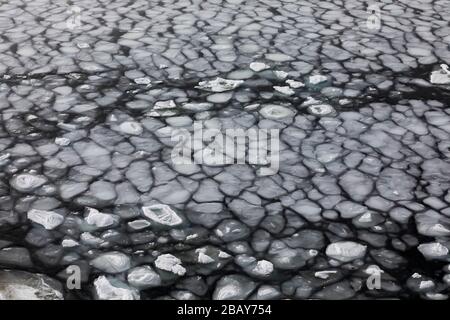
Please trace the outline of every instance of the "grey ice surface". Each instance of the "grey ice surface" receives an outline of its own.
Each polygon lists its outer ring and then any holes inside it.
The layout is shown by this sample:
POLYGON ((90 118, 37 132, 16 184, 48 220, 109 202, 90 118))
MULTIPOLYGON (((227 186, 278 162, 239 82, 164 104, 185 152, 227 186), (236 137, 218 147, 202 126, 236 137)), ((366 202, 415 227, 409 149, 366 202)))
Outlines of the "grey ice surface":
POLYGON ((450 280, 450 82, 441 64, 450 64, 450 2, 446 0, 379 0, 381 27, 375 30, 368 25, 370 1, 354 0, 163 0, 76 0, 70 5, 58 0, 9 0, 0 2, 0 299, 357 299, 400 298, 448 299, 450 280), (175 143, 170 139, 174 129, 192 133, 194 122, 216 129, 280 129, 279 170, 268 174, 262 166, 249 163, 218 165, 173 163, 171 156, 175 143), (73 270, 79 270, 81 288, 71 288, 73 270), (379 288, 370 288, 366 279, 379 274, 379 288))

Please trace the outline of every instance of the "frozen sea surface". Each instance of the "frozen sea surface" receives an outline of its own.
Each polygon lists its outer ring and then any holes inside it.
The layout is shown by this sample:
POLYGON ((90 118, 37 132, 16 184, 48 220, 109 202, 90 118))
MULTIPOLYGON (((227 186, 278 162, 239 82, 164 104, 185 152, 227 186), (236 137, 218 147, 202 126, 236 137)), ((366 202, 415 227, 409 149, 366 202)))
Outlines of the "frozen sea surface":
POLYGON ((440 65, 450 63, 449 0, 404 0, 379 2, 380 16, 367 11, 366 1, 270 0, 73 1, 71 7, 56 0, 10 0, 0 3, 0 299, 38 298, 43 299, 340 299, 408 298, 448 299, 450 280, 450 81, 440 65), (250 162, 226 165, 177 164, 170 158, 175 144, 170 138, 175 129, 193 133, 194 122, 214 129, 280 129, 279 169, 272 172, 250 162), (79 275, 81 288, 73 287, 73 276, 79 275), (431 73, 440 83, 430 83, 431 73))

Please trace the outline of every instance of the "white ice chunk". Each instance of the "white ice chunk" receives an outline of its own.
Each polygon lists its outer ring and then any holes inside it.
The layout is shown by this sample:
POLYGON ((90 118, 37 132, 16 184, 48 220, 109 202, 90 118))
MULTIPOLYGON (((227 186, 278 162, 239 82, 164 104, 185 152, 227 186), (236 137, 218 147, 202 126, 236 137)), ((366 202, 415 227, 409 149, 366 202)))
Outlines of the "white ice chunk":
POLYGON ((426 289, 433 288, 435 285, 433 281, 431 280, 424 280, 426 281, 421 281, 419 285, 419 289, 423 290, 426 289))
POLYGON ((88 208, 88 213, 86 217, 85 216, 85 220, 88 224, 93 225, 99 228, 107 227, 112 225, 117 221, 116 217, 110 214, 104 214, 93 208, 88 208))
POLYGON ((260 113, 263 117, 268 119, 275 120, 291 117, 295 114, 294 113, 291 109, 278 105, 268 104, 263 107, 260 111, 260 113))
POLYGON ((88 43, 82 42, 78 42, 77 45, 78 48, 83 49, 90 48, 90 45, 88 43))
POLYGON ((153 287, 161 286, 161 280, 160 275, 153 270, 150 266, 140 266, 142 267, 137 267, 129 271, 127 278, 128 282, 133 286, 139 289, 145 289, 153 287))
POLYGON ((186 273, 186 269, 181 265, 181 260, 174 256, 170 254, 165 254, 158 256, 158 257, 155 262, 155 266, 160 269, 163 270, 171 272, 177 275, 182 276, 186 273))
POLYGON ((429 243, 418 245, 418 249, 426 259, 436 259, 443 258, 447 256, 449 252, 449 249, 438 242, 431 242, 433 243, 429 243))
POLYGON ((168 100, 166 101, 157 101, 154 105, 153 109, 156 110, 167 109, 171 109, 176 108, 176 105, 174 101, 172 100, 168 100))
POLYGON ((312 114, 318 116, 325 116, 334 114, 335 110, 334 109, 331 105, 325 104, 319 104, 317 105, 313 105, 309 107, 308 106, 308 111, 312 114))
POLYGON ((200 248, 195 250, 198 255, 198 262, 202 264, 206 264, 211 263, 215 261, 213 258, 206 254, 206 248, 200 248))
POLYGON ((266 260, 259 260, 253 270, 251 271, 258 275, 265 276, 269 275, 273 272, 274 268, 273 264, 270 262, 266 260))
POLYGON ((321 101, 316 99, 312 97, 307 97, 307 99, 303 102, 301 106, 305 107, 313 105, 319 104, 323 103, 321 101))
POLYGON ((283 80, 287 78, 289 74, 287 72, 283 71, 274 71, 274 73, 277 77, 279 79, 283 80))
POLYGON ((134 79, 134 81, 136 84, 143 85, 149 85, 151 84, 151 80, 147 77, 140 77, 142 78, 138 78, 134 79))
POLYGON ((130 258, 126 255, 120 252, 115 251, 109 252, 101 254, 97 258, 93 259, 90 263, 95 268, 108 273, 120 273, 125 271, 129 269, 131 265, 130 264, 130 258))
POLYGON ((316 85, 324 82, 327 81, 328 78, 326 76, 320 75, 314 75, 309 77, 309 83, 313 85, 316 85))
POLYGON ((258 62, 252 62, 250 65, 250 69, 254 71, 255 72, 259 72, 270 68, 271 67, 265 64, 266 63, 258 62))
POLYGON ((61 243, 62 246, 65 247, 70 248, 78 246, 79 244, 78 242, 72 239, 64 239, 61 243))
POLYGON ((288 86, 274 86, 273 88, 278 92, 288 96, 290 96, 292 95, 296 92, 288 86))
POLYGON ((233 90, 245 82, 242 80, 229 80, 218 77, 214 80, 210 81, 205 81, 199 82, 198 86, 196 88, 208 91, 215 92, 223 92, 233 90))
POLYGON ((349 241, 339 241, 341 242, 336 242, 329 245, 326 250, 326 255, 331 258, 338 260, 342 262, 349 262, 359 258, 363 258, 366 252, 367 246, 355 242, 349 241))
POLYGON ((71 140, 67 138, 55 138, 55 144, 62 146, 68 146, 71 142, 71 140))
POLYGON ((305 86, 305 84, 303 82, 297 81, 290 79, 288 80, 286 80, 286 82, 291 88, 295 89, 300 88, 305 86))
POLYGON ((184 221, 180 216, 167 205, 161 204, 150 205, 152 206, 143 207, 142 209, 145 216, 158 223, 169 226, 175 226, 180 224, 184 221))
POLYGON ((62 215, 55 212, 42 210, 33 209, 29 211, 27 215, 28 219, 38 224, 42 225, 45 229, 49 230, 53 230, 54 229, 63 223, 64 219, 62 215))
POLYGON ((329 278, 331 274, 335 274, 338 272, 335 270, 322 270, 324 271, 319 271, 315 272, 314 276, 317 278, 323 279, 325 280, 329 278))
POLYGON ((153 111, 146 113, 147 116, 154 117, 169 117, 177 115, 177 112, 172 110, 159 110, 157 111, 153 111))
POLYGON ((260 104, 253 104, 249 105, 245 107, 244 108, 244 109, 249 111, 257 109, 259 106, 260 108, 260 104))
POLYGON ((220 251, 218 255, 219 258, 226 259, 230 257, 231 257, 231 255, 223 251, 220 251))
POLYGON ((37 188, 41 186, 45 183, 47 182, 47 180, 44 176, 25 173, 13 177, 10 182, 12 187, 17 190, 23 192, 27 192, 37 188))
POLYGON ((96 246, 102 244, 104 241, 101 239, 92 235, 91 233, 87 232, 83 232, 80 236, 80 240, 83 241, 81 242, 90 246, 96 246))
POLYGON ((62 291, 62 288, 57 281, 41 274, 32 273, 16 270, 0 270, 0 300, 63 300, 64 298, 62 291))
POLYGON ((132 135, 141 135, 143 131, 142 125, 138 122, 134 121, 127 121, 120 124, 119 128, 121 132, 132 135))
POLYGON ((94 282, 95 296, 100 300, 139 300, 140 298, 138 291, 129 287, 126 283, 114 278, 108 278, 104 276, 99 276, 94 282))

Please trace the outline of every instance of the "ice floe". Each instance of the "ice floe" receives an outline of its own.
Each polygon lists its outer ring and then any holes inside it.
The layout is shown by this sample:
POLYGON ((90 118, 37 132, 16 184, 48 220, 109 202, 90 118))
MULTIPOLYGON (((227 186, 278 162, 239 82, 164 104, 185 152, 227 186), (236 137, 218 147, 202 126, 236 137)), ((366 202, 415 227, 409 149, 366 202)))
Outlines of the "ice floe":
POLYGON ((266 63, 258 62, 254 62, 250 63, 250 69, 255 72, 259 72, 270 68, 271 67, 265 64, 266 63))
POLYGON ((36 209, 31 209, 33 210, 28 211, 27 216, 29 220, 33 221, 33 222, 43 226, 44 228, 48 230, 52 230, 59 226, 63 223, 64 219, 64 216, 58 213, 51 211, 40 210, 36 209))
POLYGON ((214 80, 206 81, 201 81, 196 88, 208 91, 215 92, 223 92, 233 90, 238 87, 244 83, 244 80, 233 80, 225 79, 218 77, 214 80))
POLYGON ((167 205, 161 204, 153 204, 155 205, 146 206, 142 208, 144 215, 149 218, 153 221, 160 224, 168 226, 176 226, 182 224, 183 220, 178 214, 167 205))
POLYGON ((159 256, 158 256, 155 262, 155 266, 159 269, 173 273, 179 276, 183 276, 186 272, 186 270, 181 264, 181 260, 174 256, 175 255, 167 254, 163 254, 159 256))
POLYGON ((348 262, 364 257, 366 252, 367 246, 355 242, 349 241, 339 241, 341 242, 336 242, 329 245, 326 249, 326 255, 331 258, 338 260, 342 262, 348 262))
POLYGON ((102 300, 139 300, 140 298, 139 292, 129 286, 124 282, 116 278, 101 276, 94 280, 94 293, 97 299, 102 300))
POLYGON ((292 117, 296 113, 290 109, 286 107, 278 105, 270 104, 266 105, 264 105, 260 110, 260 114, 265 118, 273 120, 288 118, 292 117))

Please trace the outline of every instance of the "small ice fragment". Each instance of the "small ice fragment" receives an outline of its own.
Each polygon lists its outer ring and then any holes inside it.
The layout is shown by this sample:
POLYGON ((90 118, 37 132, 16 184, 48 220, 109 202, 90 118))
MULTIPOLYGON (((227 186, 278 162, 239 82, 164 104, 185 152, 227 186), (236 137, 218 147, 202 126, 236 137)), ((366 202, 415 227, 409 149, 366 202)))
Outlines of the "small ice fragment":
POLYGON ((329 278, 330 276, 331 275, 337 273, 337 271, 333 270, 325 270, 323 271, 319 271, 315 272, 314 276, 317 278, 323 279, 325 280, 329 278))
POLYGON ((322 102, 312 97, 307 97, 307 99, 300 105, 304 107, 305 107, 317 104, 321 104, 322 102))
POLYGON ((279 92, 285 95, 290 96, 294 94, 296 92, 289 87, 287 86, 274 86, 273 88, 278 92, 279 92))
POLYGON ((143 131, 143 129, 140 123, 133 121, 127 121, 120 124, 119 128, 121 132, 132 135, 141 135, 143 131))
POLYGON ((80 42, 77 43, 78 48, 83 49, 89 48, 90 46, 88 43, 80 42))
POLYGON ((260 111, 260 114, 265 118, 273 120, 276 120, 290 117, 294 115, 294 112, 290 109, 289 108, 278 105, 268 104, 269 105, 265 105, 260 111))
POLYGON ((64 219, 65 218, 61 215, 55 212, 42 210, 32 209, 27 214, 28 219, 38 224, 42 225, 45 229, 49 230, 53 230, 54 229, 63 223, 64 219))
POLYGON ((435 286, 434 282, 431 280, 427 280, 425 281, 421 281, 419 285, 419 289, 424 290, 422 289, 427 289, 431 288, 435 286))
POLYGON ((339 105, 344 106, 349 105, 352 101, 349 99, 343 98, 345 99, 340 99, 339 101, 339 105))
POLYGON ((320 75, 309 76, 309 83, 313 85, 316 85, 321 83, 327 81, 328 78, 326 76, 320 75))
POLYGON ((273 272, 274 268, 273 264, 270 262, 266 260, 259 260, 256 265, 253 269, 252 272, 261 276, 265 276, 269 275, 273 272))
POLYGON ((422 244, 418 246, 418 249, 426 259, 436 259, 445 258, 447 257, 449 253, 449 249, 445 246, 438 242, 431 242, 433 243, 428 243, 422 244))
POLYGON ((170 254, 163 254, 159 256, 158 257, 155 262, 155 266, 159 269, 171 272, 177 275, 182 276, 186 273, 186 269, 181 265, 181 260, 174 256, 170 254))
POLYGON ((55 138, 55 144, 62 146, 68 146, 71 142, 71 140, 67 138, 55 138))
POLYGON ((102 271, 108 273, 114 274, 121 273, 131 268, 131 260, 128 256, 121 252, 116 251, 112 251, 100 254, 90 262, 93 267, 102 271))
POLYGON ((188 235, 186 238, 186 240, 190 240, 198 238, 198 234, 190 234, 192 235, 188 235))
POLYGON ((270 68, 271 67, 265 64, 266 63, 258 62, 252 62, 250 65, 250 69, 255 72, 259 72, 270 68))
POLYGON ((96 298, 100 300, 140 300, 139 291, 128 286, 127 284, 116 278, 108 278, 104 276, 99 276, 94 282, 94 289, 96 298))
POLYGON ((320 104, 318 105, 313 105, 309 107, 308 106, 308 111, 312 114, 318 116, 324 116, 331 115, 334 113, 334 109, 331 105, 325 104, 320 104))
POLYGON ((87 217, 86 215, 85 220, 89 225, 93 225, 99 228, 107 227, 113 225, 116 221, 115 217, 113 215, 109 214, 105 214, 100 212, 96 209, 92 208, 87 208, 88 210, 87 217))
POLYGON ((176 108, 176 105, 174 101, 172 100, 169 100, 165 101, 158 101, 154 104, 154 108, 152 109, 156 110, 165 109, 169 109, 176 108))
POLYGON ((286 80, 286 82, 291 88, 295 89, 300 88, 305 86, 305 84, 303 82, 297 81, 290 79, 288 80, 286 80))
POLYGON ((78 242, 72 239, 64 239, 61 244, 64 248, 65 247, 69 248, 78 246, 79 244, 78 242))
POLYGON ((274 73, 277 77, 279 79, 283 80, 287 78, 289 74, 287 72, 283 71, 274 71, 274 73))
POLYGON ((47 181, 46 177, 41 175, 36 175, 27 173, 23 173, 15 176, 11 179, 10 184, 13 188, 21 192, 28 192, 33 190, 45 184, 47 181))
POLYGON ((208 91, 215 92, 223 92, 233 90, 241 85, 245 81, 241 80, 229 80, 218 77, 214 80, 208 81, 201 81, 196 88, 208 91))
POLYGON ((220 251, 218 255, 219 258, 225 259, 231 257, 229 254, 223 251, 220 251))
POLYGON ((250 105, 249 105, 245 107, 244 108, 244 109, 249 111, 257 109, 260 105, 261 104, 252 104, 250 105))
POLYGON ((146 116, 155 117, 169 117, 177 115, 178 114, 174 111, 170 110, 163 110, 159 111, 153 111, 146 113, 146 116))
POLYGON ((144 215, 154 221, 160 224, 170 226, 180 225, 183 221, 181 217, 167 205, 161 204, 154 204, 156 205, 147 206, 142 208, 144 215))
POLYGON ((202 264, 206 264, 214 262, 214 259, 210 257, 210 256, 206 254, 206 248, 200 248, 195 250, 198 255, 198 257, 197 261, 202 264))
POLYGON ((6 160, 10 158, 10 154, 8 153, 0 155, 0 161, 2 161, 6 160))
POLYGON ((140 77, 142 78, 138 78, 134 79, 135 83, 141 85, 149 85, 151 84, 151 80, 147 77, 140 77))
POLYGON ((348 262, 364 257, 367 249, 367 246, 351 241, 338 241, 340 242, 330 243, 326 249, 326 255, 329 257, 342 262, 348 262))

